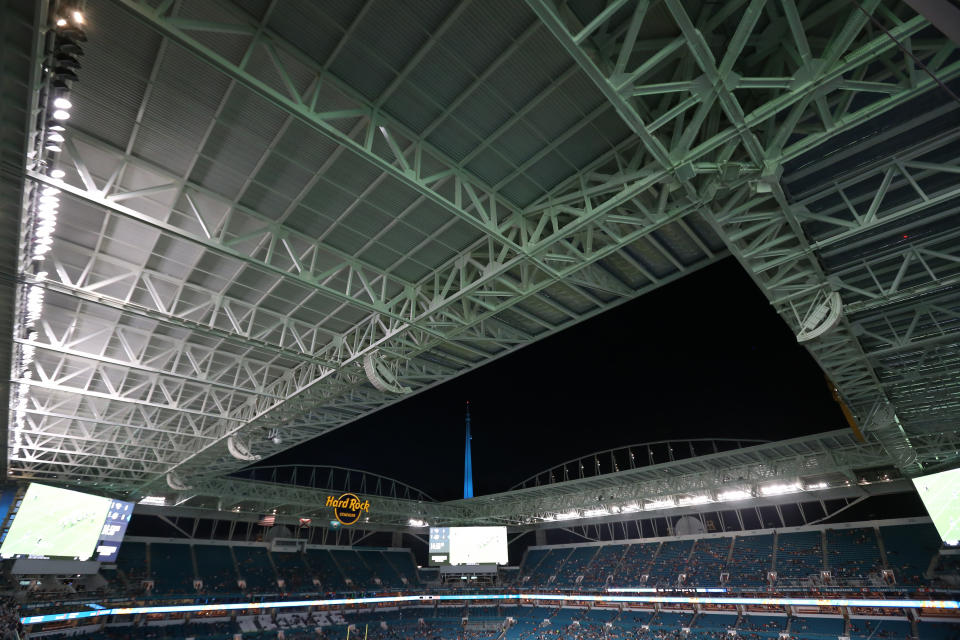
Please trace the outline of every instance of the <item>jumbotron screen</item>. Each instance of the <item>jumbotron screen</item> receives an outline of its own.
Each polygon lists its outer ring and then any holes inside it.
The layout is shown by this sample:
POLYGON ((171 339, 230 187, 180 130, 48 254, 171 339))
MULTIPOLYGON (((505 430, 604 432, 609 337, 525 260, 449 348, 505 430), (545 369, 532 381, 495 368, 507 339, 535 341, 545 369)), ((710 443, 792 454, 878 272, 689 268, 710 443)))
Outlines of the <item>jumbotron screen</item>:
POLYGON ((430 527, 429 566, 462 565, 495 564, 504 565, 508 564, 508 557, 506 527, 430 527))
POLYGON ((960 541, 960 469, 954 469, 912 479, 915 487, 937 530, 943 541, 952 542, 960 541))
POLYGON ((33 483, 27 490, 0 549, 0 558, 58 559, 114 561, 133 512, 134 503, 33 483))

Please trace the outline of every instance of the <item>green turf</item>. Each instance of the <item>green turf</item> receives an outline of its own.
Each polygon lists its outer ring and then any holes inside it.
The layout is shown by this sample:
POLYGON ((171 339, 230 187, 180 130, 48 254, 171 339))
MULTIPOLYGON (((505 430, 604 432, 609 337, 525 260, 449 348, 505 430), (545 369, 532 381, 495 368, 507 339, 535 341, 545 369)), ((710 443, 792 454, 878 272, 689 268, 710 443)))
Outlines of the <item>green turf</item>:
POLYGON ((938 532, 943 540, 948 541, 960 540, 960 494, 960 469, 951 470, 914 479, 915 486, 938 532))
POLYGON ((87 559, 93 555, 106 516, 110 507, 111 499, 33 483, 29 488, 0 550, 0 556, 35 555, 87 559))

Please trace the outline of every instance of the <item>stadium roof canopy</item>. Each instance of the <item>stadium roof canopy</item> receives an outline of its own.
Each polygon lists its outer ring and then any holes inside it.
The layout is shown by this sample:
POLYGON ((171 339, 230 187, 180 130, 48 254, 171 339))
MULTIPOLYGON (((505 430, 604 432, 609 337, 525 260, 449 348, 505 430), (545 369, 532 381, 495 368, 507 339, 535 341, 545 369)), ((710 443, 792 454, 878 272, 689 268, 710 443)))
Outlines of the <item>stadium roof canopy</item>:
POLYGON ((832 380, 865 441, 847 435, 844 446, 909 476, 960 456, 960 351, 958 336, 960 58, 955 44, 907 5, 890 0, 807 2, 762 0, 454 1, 87 0, 79 81, 71 81, 69 121, 50 120, 58 89, 40 62, 65 41, 44 35, 70 2, 4 3, 3 215, 20 223, 3 225, 5 260, 20 241, 17 278, 3 281, 17 306, 8 346, 13 353, 7 465, 10 477, 52 479, 134 496, 213 485, 252 461, 301 443, 681 277, 732 253, 832 380), (61 192, 56 228, 44 227, 40 198, 50 185, 61 192), (51 138, 54 122, 63 123, 62 142, 51 138))

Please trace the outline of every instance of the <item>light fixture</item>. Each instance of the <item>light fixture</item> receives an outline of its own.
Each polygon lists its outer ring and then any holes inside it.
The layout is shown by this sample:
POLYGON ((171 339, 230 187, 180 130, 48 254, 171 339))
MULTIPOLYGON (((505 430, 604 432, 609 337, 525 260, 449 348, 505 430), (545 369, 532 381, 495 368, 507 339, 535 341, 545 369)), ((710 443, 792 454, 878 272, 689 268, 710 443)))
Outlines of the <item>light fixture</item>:
POLYGON ((64 178, 66 174, 64 170, 58 169, 54 169, 49 172, 50 177, 56 179, 60 179, 64 178))
POLYGON ((69 67, 63 65, 54 67, 53 72, 55 80, 66 83, 68 81, 74 82, 79 80, 79 79, 75 72, 69 67))
POLYGON ((48 127, 47 127, 49 131, 62 132, 66 130, 65 127, 62 126, 58 124, 48 124, 48 127))
POLYGON ((58 109, 53 112, 52 117, 57 120, 61 121, 69 119, 70 115, 68 111, 62 109, 58 109))
POLYGON ((53 102, 54 107, 58 109, 68 109, 72 108, 72 103, 67 98, 63 97, 57 97, 53 102))
POLYGON ((82 24, 84 23, 84 19, 83 14, 79 11, 74 11, 72 14, 73 21, 77 24, 82 24))
POLYGON ((67 21, 66 19, 61 17, 56 20, 56 24, 58 27, 62 27, 67 25, 67 21))
POLYGON ((57 36, 55 48, 58 53, 65 53, 71 55, 83 55, 83 50, 74 39, 66 35, 62 34, 57 36))
POLYGON ((53 196, 57 195, 61 193, 59 189, 55 187, 49 186, 45 186, 41 192, 43 196, 53 196))
POLYGON ((66 141, 65 139, 60 133, 56 132, 50 132, 47 137, 49 141, 58 143, 66 141))
POLYGON ((790 484, 777 484, 761 487, 760 491, 763 496, 773 496, 796 492, 801 490, 801 487, 799 483, 792 483, 790 484))
POLYGON ((751 492, 744 490, 730 490, 719 493, 717 497, 719 501, 731 501, 747 499, 751 497, 751 492))
POLYGON ((674 500, 670 499, 658 499, 647 503, 643 506, 648 510, 652 509, 656 509, 669 508, 675 506, 674 500))
MULTIPOLYGON (((65 67, 73 69, 77 69, 81 68, 79 59, 74 55, 68 52, 58 51, 55 55, 56 66, 65 67)), ((69 87, 64 83, 55 83, 55 88, 66 89, 69 87)))

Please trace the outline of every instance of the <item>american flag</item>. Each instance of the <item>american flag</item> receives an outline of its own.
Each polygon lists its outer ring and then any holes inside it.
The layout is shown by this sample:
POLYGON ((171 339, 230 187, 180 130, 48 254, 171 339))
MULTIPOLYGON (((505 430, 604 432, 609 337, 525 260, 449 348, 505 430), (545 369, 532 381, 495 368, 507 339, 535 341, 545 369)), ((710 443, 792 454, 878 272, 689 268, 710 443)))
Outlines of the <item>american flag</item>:
POLYGON ((276 519, 276 515, 263 515, 257 524, 264 527, 271 527, 275 525, 276 519))

